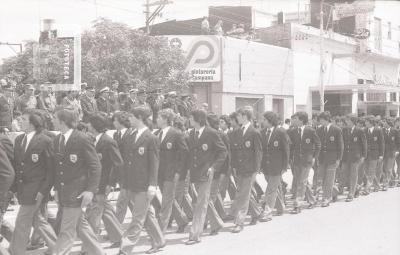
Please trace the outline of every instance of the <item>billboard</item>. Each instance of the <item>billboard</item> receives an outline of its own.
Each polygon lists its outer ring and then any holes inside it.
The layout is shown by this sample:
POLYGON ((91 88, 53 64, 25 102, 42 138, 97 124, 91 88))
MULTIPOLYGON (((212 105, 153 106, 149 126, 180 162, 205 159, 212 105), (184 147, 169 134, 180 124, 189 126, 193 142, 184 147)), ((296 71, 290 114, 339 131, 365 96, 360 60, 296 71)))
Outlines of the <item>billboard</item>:
POLYGON ((187 61, 186 71, 191 75, 190 82, 217 82, 221 81, 221 40, 218 36, 214 36, 170 36, 168 39, 171 47, 177 47, 183 50, 187 61))

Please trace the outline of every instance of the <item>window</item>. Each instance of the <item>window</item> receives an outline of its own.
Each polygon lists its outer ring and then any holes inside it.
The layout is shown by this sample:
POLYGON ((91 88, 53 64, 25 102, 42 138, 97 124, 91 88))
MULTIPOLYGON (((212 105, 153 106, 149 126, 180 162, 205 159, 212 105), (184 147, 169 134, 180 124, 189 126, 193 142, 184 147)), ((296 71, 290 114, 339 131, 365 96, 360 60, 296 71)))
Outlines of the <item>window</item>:
POLYGON ((396 92, 392 92, 391 94, 390 92, 390 102, 396 102, 396 95, 397 93, 396 92))
POLYGON ((364 93, 358 93, 358 100, 360 101, 364 101, 364 93))

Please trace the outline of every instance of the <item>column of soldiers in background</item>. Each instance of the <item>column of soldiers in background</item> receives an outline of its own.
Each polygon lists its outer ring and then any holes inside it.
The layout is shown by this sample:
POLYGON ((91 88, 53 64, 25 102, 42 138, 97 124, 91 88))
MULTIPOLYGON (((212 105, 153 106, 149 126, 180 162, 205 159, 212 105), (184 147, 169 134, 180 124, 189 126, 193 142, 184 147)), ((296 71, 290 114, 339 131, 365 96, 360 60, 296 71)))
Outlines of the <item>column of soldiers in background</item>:
POLYGON ((325 208, 347 192, 346 201, 351 202, 356 197, 392 187, 398 182, 399 170, 394 168, 400 145, 400 120, 389 118, 382 120, 372 116, 361 118, 352 116, 332 118, 328 112, 322 112, 314 122, 315 128, 310 126, 307 112, 298 112, 292 116, 291 127, 287 130, 278 124, 278 116, 272 112, 264 112, 261 130, 252 125, 253 113, 251 107, 246 107, 228 116, 218 116, 200 109, 191 111, 187 121, 170 109, 161 110, 156 121, 158 128, 151 130, 146 124, 151 116, 150 108, 143 106, 132 107, 129 111, 118 111, 112 117, 112 123, 116 131, 112 138, 105 133, 110 126, 109 114, 94 111, 93 88, 86 87, 85 97, 94 112, 86 115, 88 123, 87 134, 76 129, 79 119, 76 111, 69 109, 55 109, 54 125, 61 133, 56 137, 46 130, 47 126, 43 111, 26 108, 20 118, 20 124, 23 134, 15 139, 13 151, 9 139, 0 135, 0 188, 2 216, 7 208, 6 196, 9 190, 16 193, 21 205, 10 242, 10 251, 12 255, 24 254, 29 241, 31 227, 43 239, 48 248, 45 254, 69 254, 76 236, 82 241, 82 254, 106 254, 99 242, 102 221, 112 248, 120 248, 118 254, 129 254, 137 243, 144 228, 152 241, 147 254, 156 253, 166 245, 165 234, 172 221, 176 221, 178 228, 177 232, 182 233, 191 220, 187 245, 199 244, 203 232, 210 226, 210 235, 216 235, 225 226, 224 222, 234 221, 233 234, 243 231, 247 214, 251 216, 251 225, 272 220, 274 215, 279 216, 286 212, 285 188, 282 177, 290 166, 293 174, 292 195, 294 206, 289 212, 297 214, 304 208, 313 208, 319 204, 325 208), (54 189, 59 211, 55 222, 48 220, 47 209, 51 189, 54 189), (116 211, 108 199, 108 195, 117 182, 120 188, 116 211), (267 183, 266 190, 262 190, 255 176, 262 172, 267 183), (122 227, 128 207, 131 211, 132 219, 128 227, 122 227), (224 202, 228 194, 232 202, 229 209, 225 211, 224 202), (307 182, 311 169, 314 169, 314 184, 307 182), (161 190, 162 197, 157 195, 157 185, 161 190))

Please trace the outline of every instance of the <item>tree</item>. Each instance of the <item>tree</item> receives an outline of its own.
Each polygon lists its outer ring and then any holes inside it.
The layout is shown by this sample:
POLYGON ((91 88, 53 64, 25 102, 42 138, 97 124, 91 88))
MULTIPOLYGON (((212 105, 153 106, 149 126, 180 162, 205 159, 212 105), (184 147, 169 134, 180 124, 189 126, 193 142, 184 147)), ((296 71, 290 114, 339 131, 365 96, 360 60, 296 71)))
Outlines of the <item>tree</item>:
MULTIPOLYGON (((170 46, 166 38, 149 36, 138 30, 133 29, 124 24, 113 22, 107 19, 101 18, 94 22, 92 29, 85 31, 82 35, 82 81, 94 86, 98 89, 110 85, 114 79, 124 86, 134 84, 143 86, 149 91, 159 88, 163 91, 180 90, 188 85, 189 75, 185 71, 185 59, 181 50, 170 46)), ((34 42, 29 42, 26 46, 24 52, 17 56, 4 60, 0 76, 4 76, 19 83, 35 82, 39 84, 48 81, 56 84, 56 74, 61 71, 57 68, 62 68, 63 57, 60 53, 60 44, 57 40, 53 40, 49 42, 49 50, 40 50, 40 79, 33 80, 33 54, 34 42)))

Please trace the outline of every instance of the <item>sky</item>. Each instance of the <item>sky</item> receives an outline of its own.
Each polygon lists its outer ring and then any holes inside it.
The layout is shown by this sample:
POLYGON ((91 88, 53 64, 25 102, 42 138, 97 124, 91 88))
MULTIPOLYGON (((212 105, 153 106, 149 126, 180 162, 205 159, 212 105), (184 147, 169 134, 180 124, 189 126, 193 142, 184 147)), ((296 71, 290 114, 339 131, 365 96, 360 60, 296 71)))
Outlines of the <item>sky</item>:
MULTIPOLYGON (((91 27, 92 21, 99 17, 105 17, 112 20, 125 23, 132 27, 139 27, 144 26, 145 15, 143 14, 145 0, 0 0, 0 42, 21 43, 30 39, 38 40, 40 28, 40 20, 47 18, 56 19, 57 24, 66 24, 70 26, 77 27, 81 30, 87 29, 91 27)), ((177 18, 178 20, 201 17, 207 15, 208 11, 208 6, 214 6, 227 5, 232 6, 236 5, 251 6, 259 10, 270 13, 276 13, 280 11, 289 12, 297 12, 299 5, 301 10, 304 10, 305 6, 310 0, 170 0, 174 2, 166 6, 162 13, 162 16, 156 19, 156 23, 177 18)), ((377 1, 375 12, 376 16, 392 21, 394 27, 400 26, 400 1, 377 1)), ((18 52, 18 46, 12 49, 4 45, 0 47, 0 64, 2 58, 15 55, 14 50, 18 52)), ((152 2, 156 0, 149 0, 152 2)))

